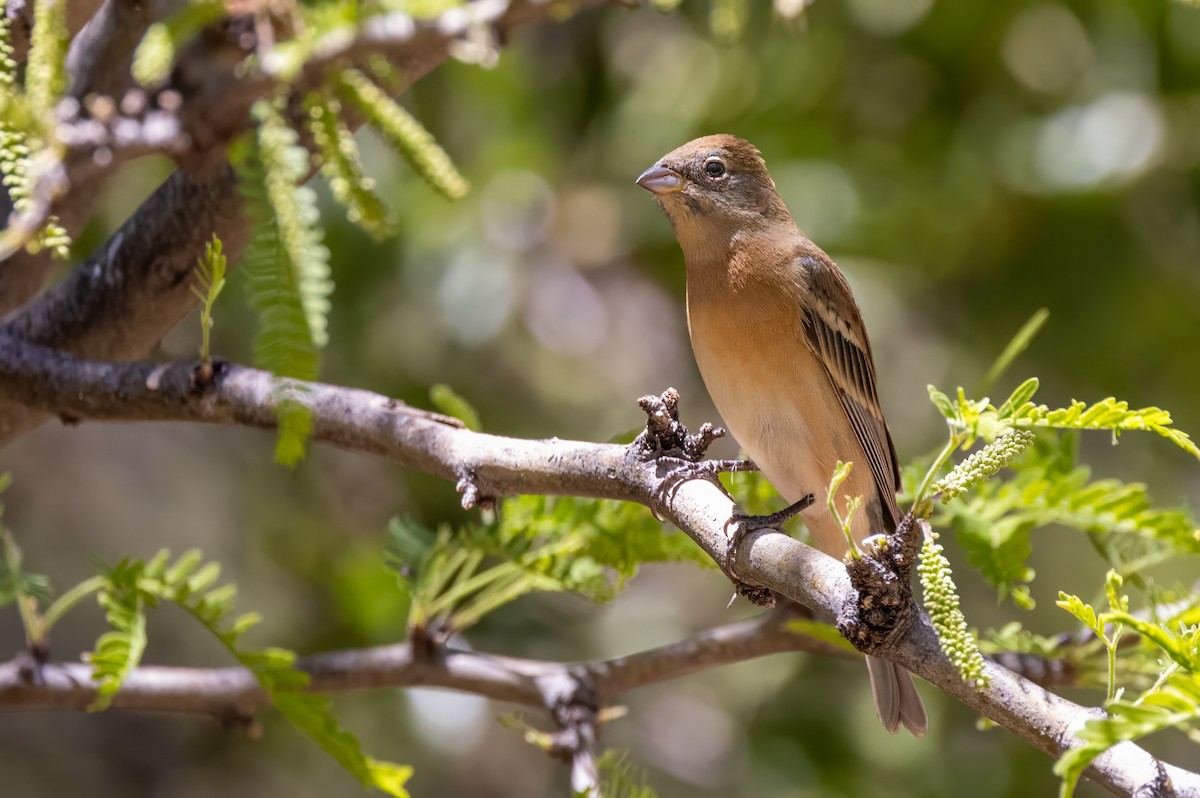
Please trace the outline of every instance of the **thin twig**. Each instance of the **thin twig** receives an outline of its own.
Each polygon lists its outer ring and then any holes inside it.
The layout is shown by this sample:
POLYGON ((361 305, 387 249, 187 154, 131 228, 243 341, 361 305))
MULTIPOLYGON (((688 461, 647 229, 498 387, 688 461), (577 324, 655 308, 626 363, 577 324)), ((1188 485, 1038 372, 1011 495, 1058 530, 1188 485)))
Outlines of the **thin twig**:
MULTIPOLYGON (((594 687, 598 702, 607 702, 632 689, 681 677, 702 669, 784 652, 828 652, 828 644, 788 629, 780 616, 770 616, 709 630, 687 639, 629 656, 575 663, 561 663, 492 655, 450 648, 429 650, 408 643, 319 654, 300 658, 296 665, 310 675, 310 690, 323 693, 380 688, 425 686, 451 689, 529 706, 546 706, 548 686, 557 678, 581 672, 594 687)), ((112 703, 114 707, 131 710, 193 713, 224 717, 234 711, 242 714, 269 705, 269 699, 249 671, 241 667, 190 668, 143 665, 134 670, 112 703)), ((36 668, 25 656, 0 665, 0 710, 86 710, 96 698, 91 666, 84 663, 49 663, 36 668)))

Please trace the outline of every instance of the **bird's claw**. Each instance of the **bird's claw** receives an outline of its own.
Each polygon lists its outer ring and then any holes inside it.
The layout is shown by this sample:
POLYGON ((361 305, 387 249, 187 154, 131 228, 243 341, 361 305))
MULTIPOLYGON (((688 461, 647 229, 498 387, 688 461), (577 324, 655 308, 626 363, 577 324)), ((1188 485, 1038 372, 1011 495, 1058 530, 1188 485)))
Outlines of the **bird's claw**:
POLYGON ((768 604, 759 603, 759 591, 771 592, 765 588, 752 586, 741 580, 736 571, 736 564, 741 543, 750 533, 763 529, 778 527, 815 503, 815 496, 810 493, 798 501, 779 511, 764 515, 750 515, 734 512, 726 522, 724 528, 727 541, 726 561, 728 574, 735 582, 738 594, 744 595, 753 602, 762 606, 774 606, 773 596, 768 604))
POLYGON ((685 482, 698 479, 709 481, 718 487, 727 498, 733 499, 718 478, 719 474, 757 470, 752 461, 736 459, 693 461, 685 458, 668 455, 660 455, 653 458, 656 464, 672 469, 663 476, 656 490, 650 506, 652 513, 657 520, 662 520, 658 508, 667 504, 681 485, 685 482))
POLYGON ((787 507, 776 512, 764 515, 750 515, 734 512, 727 523, 727 529, 730 524, 735 524, 742 530, 739 534, 739 540, 751 532, 769 528, 778 528, 815 503, 815 495, 810 493, 787 507))

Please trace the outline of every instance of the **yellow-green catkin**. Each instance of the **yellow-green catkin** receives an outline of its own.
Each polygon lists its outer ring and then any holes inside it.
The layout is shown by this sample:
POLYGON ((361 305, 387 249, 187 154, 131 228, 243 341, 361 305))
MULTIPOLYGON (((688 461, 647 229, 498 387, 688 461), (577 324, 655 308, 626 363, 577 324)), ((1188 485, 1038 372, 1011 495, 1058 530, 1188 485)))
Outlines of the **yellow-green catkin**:
POLYGON ((957 466, 945 477, 933 486, 933 491, 944 502, 961 495, 975 485, 985 481, 1007 465, 1033 443, 1036 437, 1031 430, 1015 430, 999 438, 979 451, 973 454, 957 466))
POLYGON ((970 631, 960 607, 960 601, 949 563, 944 555, 942 546, 938 544, 935 535, 923 543, 917 568, 923 591, 925 608, 937 633, 941 647, 966 683, 981 691, 988 686, 984 660, 974 636, 970 631))

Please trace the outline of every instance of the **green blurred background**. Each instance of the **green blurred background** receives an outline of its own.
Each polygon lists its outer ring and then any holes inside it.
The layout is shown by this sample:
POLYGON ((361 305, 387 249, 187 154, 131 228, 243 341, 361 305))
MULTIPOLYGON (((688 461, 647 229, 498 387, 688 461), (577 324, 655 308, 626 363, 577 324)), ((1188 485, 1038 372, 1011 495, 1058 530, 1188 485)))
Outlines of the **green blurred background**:
MULTIPOLYGON (((398 396, 426 407, 429 386, 447 382, 475 405, 491 433, 605 440, 639 425, 638 395, 679 387, 688 423, 715 419, 690 355, 682 306, 683 264, 668 223, 632 179, 660 155, 696 135, 729 131, 756 142, 800 225, 848 271, 873 338, 883 402, 903 462, 939 446, 944 432, 924 386, 974 386, 1011 335, 1041 306, 1052 320, 996 391, 1036 374, 1047 404, 1112 396, 1171 409, 1183 430, 1200 430, 1200 8, 1176 2, 960 2, 925 0, 817 0, 798 21, 782 22, 756 2, 740 42, 714 41, 706 3, 686 3, 678 14, 608 8, 519 33, 493 70, 452 62, 418 83, 404 100, 446 146, 474 185, 469 198, 453 206, 440 199, 369 133, 360 137, 369 170, 403 218, 399 238, 376 244, 328 207, 328 237, 338 289, 322 379, 398 396)), ((251 431, 166 425, 47 425, 0 452, 16 481, 4 498, 5 519, 25 548, 28 568, 48 573, 60 591, 92 573, 90 561, 200 546, 240 587, 239 607, 266 615, 252 640, 311 652, 397 641, 403 600, 381 562, 382 532, 390 516, 410 515, 429 525, 465 519, 452 485, 367 457, 316 447, 294 472, 271 464, 271 436, 251 431)), ((973 714, 924 687, 932 718, 927 738, 889 737, 874 719, 862 664, 789 654, 700 674, 624 696, 631 713, 603 730, 604 743, 628 749, 665 796, 1018 796, 1054 794, 1051 760, 1002 731, 976 732, 973 714)), ((355 782, 268 711, 257 742, 204 718, 103 714, 0 714, 0 788, 6 796, 318 796, 358 794, 355 782)), ((495 722, 512 708, 445 692, 412 690, 338 696, 338 714, 376 756, 416 765, 415 796, 549 796, 566 794, 566 771, 495 722)), ((481 651, 570 660, 627 653, 755 613, 745 603, 725 610, 730 587, 721 575, 679 565, 647 568, 610 607, 562 597, 528 597, 488 618, 468 640, 481 651)), ((1094 597, 1104 567, 1080 533, 1048 529, 1035 536, 1036 612, 1001 606, 950 544, 971 623, 996 626, 1013 617, 1044 633, 1069 627, 1052 600, 1059 588, 1094 597)), ((1127 434, 1116 449, 1102 435, 1082 447, 1098 475, 1149 481, 1160 504, 1182 504, 1200 491, 1199 464, 1164 441, 1127 434)), ((184 665, 227 664, 205 632, 168 607, 152 614, 147 662, 184 665)), ((77 252, 98 245, 170 170, 166 162, 143 161, 117 178, 77 252)), ((249 361, 254 323, 237 272, 218 306, 214 350, 232 360, 249 361)), ((73 660, 101 632, 101 613, 91 606, 65 619, 52 639, 54 657, 73 660)), ((200 328, 191 318, 162 342, 163 357, 192 357, 200 328)), ((1196 751, 1170 735, 1153 746, 1178 764, 1196 766, 1196 751)), ((0 614, 0 637, 13 652, 23 645, 15 610, 0 614)), ((1169 578, 1195 579, 1193 563, 1175 563, 1169 578)))

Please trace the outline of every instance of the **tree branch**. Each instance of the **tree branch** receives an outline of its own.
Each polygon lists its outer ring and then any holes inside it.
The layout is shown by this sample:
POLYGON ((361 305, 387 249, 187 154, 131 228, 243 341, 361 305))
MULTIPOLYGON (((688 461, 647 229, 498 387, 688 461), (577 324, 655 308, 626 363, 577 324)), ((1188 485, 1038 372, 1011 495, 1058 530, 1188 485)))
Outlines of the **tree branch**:
MULTIPOLYGON (((773 529, 751 534, 737 550, 736 562, 728 562, 725 525, 734 509, 732 501, 710 481, 690 480, 662 492, 667 466, 638 455, 631 447, 556 440, 523 440, 476 433, 447 424, 381 395, 359 390, 312 383, 301 396, 312 412, 312 438, 346 449, 380 456, 456 482, 465 499, 532 493, 619 499, 651 505, 695 540, 721 568, 801 603, 825 619, 833 619, 856 596, 843 564, 773 529)), ((71 419, 187 421, 270 428, 274 425, 274 396, 270 374, 238 366, 220 365, 210 382, 203 381, 199 364, 113 364, 82 361, 55 351, 0 335, 0 395, 71 419)), ((1078 741, 1074 733, 1085 720, 1100 714, 1047 691, 993 662, 987 664, 989 687, 979 692, 964 683, 940 648, 934 631, 923 614, 890 650, 880 653, 1055 757, 1078 741)), ((1160 762, 1134 743, 1121 743, 1096 759, 1086 775, 1118 795, 1154 789, 1166 773, 1178 795, 1200 797, 1200 776, 1160 762)))
MULTIPOLYGON (((67 95, 78 107, 90 93, 119 97, 130 85, 130 64, 137 44, 152 21, 150 4, 128 0, 107 0, 72 41, 66 65, 70 81, 67 95)), ((39 292, 55 264, 49 250, 30 253, 22 249, 14 253, 0 270, 0 317, 19 307, 39 292)), ((71 186, 72 190, 57 203, 55 209, 60 223, 73 237, 83 229, 103 188, 103 181, 76 180, 71 186)), ((6 192, 0 192, 0 218, 7 219, 11 211, 11 202, 6 192)), ((77 2, 68 6, 69 18, 82 3, 77 2)))
MULTIPOLYGON (((575 663, 557 663, 406 643, 299 657, 297 667, 310 675, 310 690, 322 693, 390 687, 441 687, 528 706, 547 706, 548 684, 571 673, 582 674, 595 690, 598 702, 606 703, 625 692, 708 668, 783 652, 841 652, 819 640, 788 630, 783 614, 767 614, 761 618, 712 629, 685 640, 624 657, 575 663)), ((194 713, 222 717, 247 713, 271 703, 250 672, 242 667, 188 668, 143 665, 134 670, 112 702, 114 707, 132 710, 194 713)), ((39 665, 26 655, 0 665, 0 710, 85 710, 97 696, 91 666, 84 663, 54 663, 39 665)))
POLYGON ((190 166, 211 165, 234 139, 253 125, 249 114, 254 103, 286 87, 299 93, 323 86, 329 70, 381 55, 398 67, 409 86, 453 54, 470 55, 469 41, 480 31, 495 44, 506 40, 515 26, 608 1, 587 0, 553 3, 519 0, 474 3, 454 7, 433 18, 421 19, 397 11, 369 18, 353 31, 336 30, 314 43, 297 76, 290 59, 280 58, 253 38, 255 27, 251 16, 227 17, 223 25, 214 25, 181 48, 167 83, 145 94, 139 90, 134 98, 117 97, 128 79, 128 62, 150 18, 126 0, 109 0, 79 38, 84 43, 68 57, 73 103, 61 103, 53 137, 65 149, 59 162, 42 173, 30 191, 35 200, 28 209, 10 219, 10 230, 0 237, 0 262, 14 255, 51 215, 60 214, 77 187, 86 185, 95 191, 128 160, 155 152, 167 154, 190 166), (112 94, 97 106, 78 102, 87 91, 105 92, 112 94), (256 68, 246 72, 243 62, 257 54, 256 68), (97 70, 97 59, 107 56, 109 63, 97 70), (131 24, 118 27, 125 17, 131 24))
MULTIPOLYGON (((176 171, 90 259, 78 267, 69 278, 12 315, 0 330, 83 357, 107 360, 128 360, 145 356, 167 332, 195 307, 197 300, 190 290, 195 264, 214 233, 222 239, 230 264, 236 264, 250 235, 232 170, 222 156, 213 163, 213 151, 221 152, 231 136, 246 128, 250 94, 231 106, 226 91, 235 79, 231 64, 202 70, 180 69, 178 80, 192 81, 174 92, 181 111, 209 125, 210 133, 198 138, 200 128, 187 129, 193 154, 204 166, 190 171, 176 171), (236 120, 229 116, 231 107, 240 109, 236 120)), ((328 67, 336 54, 382 53, 402 67, 409 86, 445 61, 471 25, 489 24, 498 42, 506 41, 516 27, 563 14, 563 4, 514 0, 510 3, 478 4, 486 8, 464 18, 460 8, 419 24, 404 15, 390 14, 374 19, 340 48, 328 48, 316 62, 328 67)), ((84 174, 88 186, 98 186, 120 161, 112 136, 89 137, 87 147, 74 153, 47 179, 59 186, 74 186, 84 174), (95 154, 107 147, 107 159, 100 166, 95 154)), ((33 261, 14 272, 11 289, 0 280, 0 310, 23 303, 41 284, 44 274, 33 261)), ((46 415, 11 403, 0 403, 0 446, 48 419, 46 415)), ((244 79, 258 98, 275 85, 276 76, 265 83, 244 79)), ((143 122, 162 105, 147 99, 135 115, 143 122)), ((130 153, 145 154, 148 143, 135 137, 130 153)), ((570 10, 598 4, 603 0, 572 0, 570 10)), ((104 130, 115 130, 122 117, 119 112, 104 130)), ((160 123, 154 137, 170 138, 160 123)), ((98 122, 87 114, 84 121, 94 127, 98 122)), ((195 55, 195 64, 209 63, 195 55)), ((207 60, 220 54, 208 52, 207 60)))

